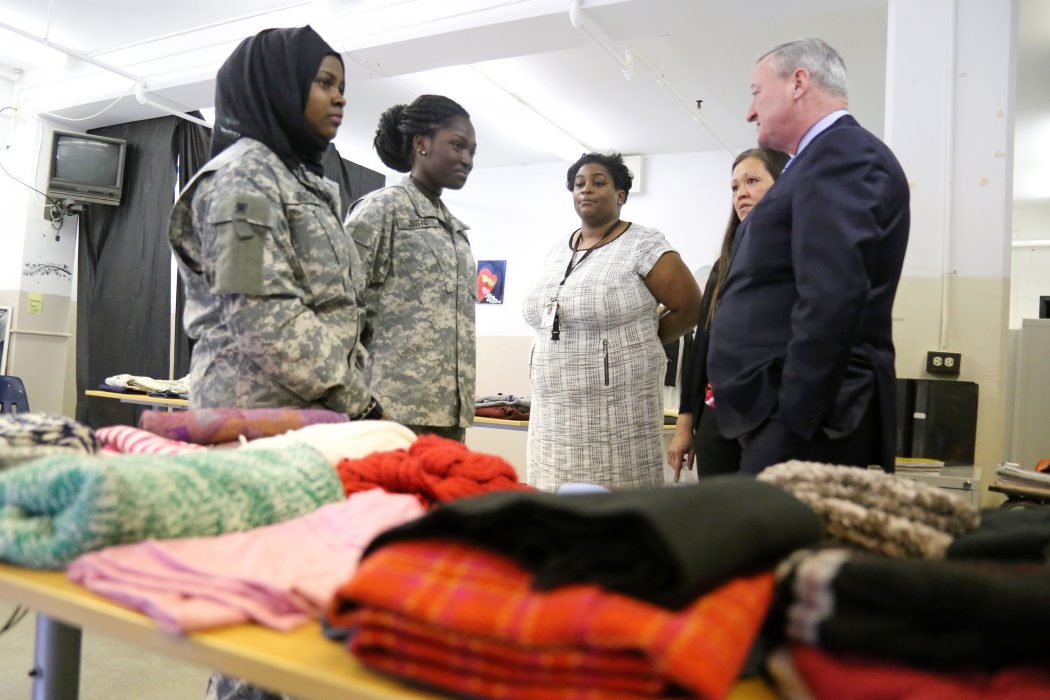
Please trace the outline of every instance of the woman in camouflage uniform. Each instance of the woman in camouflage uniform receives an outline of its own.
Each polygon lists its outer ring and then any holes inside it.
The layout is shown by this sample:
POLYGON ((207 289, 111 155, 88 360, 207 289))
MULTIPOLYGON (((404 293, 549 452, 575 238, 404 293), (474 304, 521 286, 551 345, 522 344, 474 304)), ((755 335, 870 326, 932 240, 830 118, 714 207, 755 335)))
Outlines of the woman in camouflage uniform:
MULTIPOLYGON (((338 187, 323 177, 322 157, 341 123, 344 105, 344 70, 341 57, 311 27, 266 30, 241 42, 217 73, 216 120, 210 161, 180 195, 172 213, 169 236, 187 292, 185 319, 188 336, 197 340, 191 360, 191 407, 319 407, 346 413, 352 418, 381 417, 381 410, 371 397, 363 372, 365 355, 358 338, 363 314, 357 298, 360 263, 353 243, 341 224, 338 187)), ((239 680, 214 673, 207 690, 208 700, 259 700, 279 697, 239 680)))
POLYGON ((317 407, 342 412, 353 418, 378 414, 364 375, 365 354, 358 338, 362 317, 357 288, 360 266, 355 247, 341 225, 338 188, 323 176, 322 157, 342 121, 344 78, 342 60, 311 27, 267 30, 242 42, 219 70, 216 91, 216 120, 210 160, 181 194, 173 210, 169 232, 187 294, 185 321, 188 335, 196 341, 191 361, 191 407, 317 407))
POLYGON ((381 161, 396 171, 410 173, 397 184, 367 195, 352 206, 345 226, 355 240, 367 279, 365 295, 368 331, 363 335, 371 357, 371 387, 389 417, 419 432, 427 432, 462 441, 474 415, 475 365, 475 263, 466 233, 467 227, 451 214, 440 198, 443 190, 462 188, 473 166, 476 138, 468 113, 454 101, 442 96, 422 95, 410 104, 391 107, 380 118, 374 144, 381 161))

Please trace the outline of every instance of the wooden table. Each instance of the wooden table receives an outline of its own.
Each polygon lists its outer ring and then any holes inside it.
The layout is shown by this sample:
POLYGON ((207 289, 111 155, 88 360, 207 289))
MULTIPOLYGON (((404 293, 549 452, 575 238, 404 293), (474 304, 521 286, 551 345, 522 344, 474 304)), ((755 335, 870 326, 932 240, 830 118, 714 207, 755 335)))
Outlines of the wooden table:
POLYGON ((100 390, 85 390, 85 395, 90 397, 115 399, 125 403, 151 406, 155 408, 166 408, 187 409, 189 405, 188 400, 180 398, 154 397, 146 394, 115 392, 100 390))
POLYGON ((50 661, 36 657, 43 673, 34 677, 34 699, 72 700, 77 697, 78 684, 71 674, 79 674, 79 629, 87 629, 124 640, 131 644, 243 678, 268 689, 290 693, 309 700, 328 700, 333 698, 392 699, 433 699, 441 696, 408 688, 402 683, 365 669, 342 645, 324 638, 315 622, 286 634, 255 625, 241 625, 179 637, 162 631, 148 617, 93 594, 67 579, 63 572, 37 571, 0 564, 0 599, 35 609, 45 620, 43 631, 38 623, 37 651, 41 652, 40 632, 53 637, 46 646, 61 647, 43 650, 50 661), (38 694, 37 681, 55 683, 50 694, 38 694))
MULTIPOLYGON (((0 564, 0 598, 38 611, 37 664, 40 670, 34 677, 33 700, 75 700, 78 694, 80 630, 85 629, 115 637, 143 648, 246 679, 265 688, 294 695, 305 700, 332 700, 336 698, 359 698, 363 700, 432 700, 443 696, 413 688, 363 667, 343 646, 322 637, 317 623, 311 623, 287 634, 254 625, 242 625, 177 637, 159 629, 148 617, 108 601, 69 581, 63 572, 37 571, 0 564)), ((733 700, 773 700, 777 698, 762 681, 750 680, 738 683, 729 697, 733 700)))

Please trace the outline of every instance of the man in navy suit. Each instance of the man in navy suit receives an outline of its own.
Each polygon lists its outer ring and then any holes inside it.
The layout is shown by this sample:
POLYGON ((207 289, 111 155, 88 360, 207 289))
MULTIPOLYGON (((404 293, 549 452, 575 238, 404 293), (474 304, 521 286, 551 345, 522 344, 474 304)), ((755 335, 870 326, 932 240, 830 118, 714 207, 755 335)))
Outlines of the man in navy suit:
POLYGON ((909 229, 909 190, 905 175, 890 149, 848 114, 845 65, 836 51, 822 41, 810 39, 783 44, 763 56, 753 69, 748 121, 757 124, 759 145, 794 154, 781 176, 740 226, 711 330, 708 368, 719 426, 727 437, 739 439, 743 449, 741 471, 753 474, 789 458, 859 466, 877 464, 892 472, 895 447, 895 378, 891 312, 904 258, 909 229))

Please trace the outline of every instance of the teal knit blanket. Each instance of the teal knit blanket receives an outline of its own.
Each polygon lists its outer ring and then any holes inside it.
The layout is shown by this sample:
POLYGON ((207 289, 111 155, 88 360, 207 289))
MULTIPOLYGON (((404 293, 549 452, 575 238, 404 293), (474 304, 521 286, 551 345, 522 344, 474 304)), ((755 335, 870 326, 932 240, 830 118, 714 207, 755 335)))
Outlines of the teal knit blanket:
POLYGON ((271 450, 209 449, 172 456, 133 454, 102 457, 88 455, 47 457, 0 472, 0 560, 31 568, 62 568, 78 555, 112 545, 155 539, 213 535, 250 529, 292 519, 344 498, 340 480, 328 460, 316 449, 303 445, 271 450))

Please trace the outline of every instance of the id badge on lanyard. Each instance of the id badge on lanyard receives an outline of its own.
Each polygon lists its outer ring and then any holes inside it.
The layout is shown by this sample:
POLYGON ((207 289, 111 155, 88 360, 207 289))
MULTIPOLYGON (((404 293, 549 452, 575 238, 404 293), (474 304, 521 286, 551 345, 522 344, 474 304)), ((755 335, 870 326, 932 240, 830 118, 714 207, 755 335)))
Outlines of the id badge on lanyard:
POLYGON ((557 298, 553 298, 545 305, 540 327, 543 328, 552 328, 559 309, 557 298))

